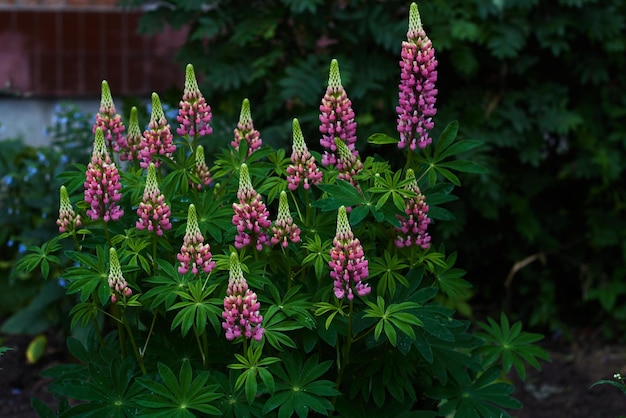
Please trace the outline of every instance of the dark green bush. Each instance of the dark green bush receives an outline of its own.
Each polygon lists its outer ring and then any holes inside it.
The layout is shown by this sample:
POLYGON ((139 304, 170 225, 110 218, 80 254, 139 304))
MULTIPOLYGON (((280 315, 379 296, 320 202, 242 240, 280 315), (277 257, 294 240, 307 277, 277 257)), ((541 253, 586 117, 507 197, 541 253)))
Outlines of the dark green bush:
MULTIPOLYGON (((439 223, 432 230, 453 241, 477 289, 477 301, 510 309, 529 319, 531 324, 560 328, 565 324, 580 325, 583 320, 626 319, 625 284, 626 224, 622 173, 626 141, 625 38, 620 35, 625 27, 626 4, 620 0, 495 0, 491 1, 435 0, 419 4, 425 27, 437 50, 440 67, 438 131, 445 120, 459 119, 463 137, 482 140, 486 144, 473 159, 488 166, 491 174, 466 178, 455 211, 462 222, 439 223)), ((360 148, 372 132, 394 133, 393 116, 397 99, 399 41, 404 35, 408 3, 365 0, 207 1, 172 0, 143 14, 140 30, 146 34, 161 31, 165 22, 175 27, 189 24, 189 36, 179 55, 181 62, 191 62, 204 77, 201 87, 217 115, 226 115, 222 121, 216 116, 216 135, 220 135, 219 126, 234 122, 244 90, 254 106, 265 139, 275 144, 288 140, 289 119, 295 115, 307 126, 314 126, 326 67, 332 57, 342 61, 342 79, 353 102, 359 125, 360 148)), ((315 139, 319 134, 313 130, 304 135, 315 139)), ((222 129, 221 134, 231 136, 229 129, 222 129)))

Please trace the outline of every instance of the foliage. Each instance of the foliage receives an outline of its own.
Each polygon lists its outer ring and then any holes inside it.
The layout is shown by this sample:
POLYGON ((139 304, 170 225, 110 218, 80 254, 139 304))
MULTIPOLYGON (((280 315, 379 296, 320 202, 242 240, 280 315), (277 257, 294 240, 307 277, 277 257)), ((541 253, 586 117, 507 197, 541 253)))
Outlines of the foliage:
POLYGON ((626 383, 620 372, 614 374, 613 378, 615 379, 613 380, 600 380, 592 384, 590 388, 591 388, 598 385, 602 385, 606 384, 617 388, 618 389, 624 394, 626 395, 626 383))
MULTIPOLYGON (((221 144, 219 153, 210 154, 212 182, 203 182, 198 167, 197 145, 218 139, 189 133, 175 136, 176 152, 154 155, 146 176, 138 161, 123 162, 124 150, 107 155, 103 130, 96 131, 91 163, 74 164, 60 176, 67 186, 69 203, 61 199, 60 218, 70 221, 58 236, 32 248, 15 266, 15 275, 40 271, 45 278, 67 280, 66 293, 73 302, 71 328, 86 330, 68 339, 68 349, 79 362, 55 366, 43 373, 53 380, 48 388, 61 398, 57 412, 34 400, 33 405, 41 416, 254 416, 281 417, 339 414, 346 417, 375 416, 508 416, 506 410, 522 407, 511 395, 514 387, 502 379, 513 364, 522 379, 526 362, 536 367, 548 354, 532 344, 540 337, 522 331, 519 322, 510 327, 506 316, 483 327, 487 333, 474 333, 469 322, 456 318, 454 310, 442 305, 436 296, 462 297, 470 285, 442 244, 394 245, 411 204, 430 202, 420 209, 434 220, 451 219, 453 214, 441 206, 451 201, 461 173, 486 173, 466 153, 480 144, 476 141, 457 140, 458 122, 451 122, 427 150, 403 151, 404 167, 373 152, 348 177, 338 166, 321 167, 321 182, 307 187, 288 188, 285 176, 298 159, 286 159, 284 150, 266 145, 250 153, 246 142, 221 144), (277 233, 266 226, 265 201, 275 229, 289 220, 299 228, 284 239, 261 241, 262 233, 277 233), (94 212, 91 189, 107 195, 105 216, 94 212), (346 274, 332 278, 344 261, 346 274), (117 182, 121 183, 121 194, 115 195, 117 182), (241 239, 247 227, 252 235, 241 239), (155 214, 143 216, 145 207, 155 214), (124 213, 113 207, 119 202, 124 213)), ((153 94, 153 116, 143 141, 171 131, 153 94)), ((387 134, 370 137, 372 148, 397 147, 387 134)), ((315 10, 317 2, 290 4, 294 11, 315 10)), ((184 97, 189 95, 189 67, 184 97)), ((340 140, 348 156, 356 156, 340 140)), ((241 120, 234 136, 244 129, 241 120)), ((106 119, 99 113, 96 125, 106 119)), ((166 144, 165 135, 155 145, 166 144)), ((180 112, 192 106, 183 103, 180 112)))
MULTIPOLYGON (((623 302, 626 271, 622 267, 626 252, 626 228, 622 193, 626 105, 625 41, 621 35, 626 24, 626 5, 623 1, 552 0, 487 1, 438 0, 421 3, 420 10, 437 51, 440 76, 447 81, 437 87, 442 104, 435 121, 459 120, 465 139, 482 141, 486 146, 467 151, 474 161, 490 167, 489 174, 459 176, 465 183, 460 200, 451 205, 458 221, 439 224, 438 233, 442 239, 452 238, 448 249, 457 250, 483 301, 503 300, 504 307, 528 319, 529 324, 561 328, 565 324, 576 325, 591 318, 611 330, 615 324, 599 313, 602 309, 622 325, 626 314, 623 302), (514 269, 518 262, 538 254, 547 262, 526 264, 523 269, 514 269), (536 298, 542 300, 542 310, 536 308, 536 298)), ((201 86, 221 115, 235 115, 243 95, 259 105, 256 117, 267 139, 280 144, 287 135, 290 116, 294 114, 308 127, 305 137, 314 137, 319 86, 330 58, 338 58, 356 110, 360 136, 394 132, 399 40, 405 33, 406 4, 371 0, 344 0, 191 2, 187 0, 172 0, 154 7, 142 16, 140 30, 145 33, 159 32, 165 25, 189 27, 187 42, 178 54, 182 62, 192 62, 205 77, 201 86)), ((125 4, 138 5, 143 0, 125 0, 125 4)))

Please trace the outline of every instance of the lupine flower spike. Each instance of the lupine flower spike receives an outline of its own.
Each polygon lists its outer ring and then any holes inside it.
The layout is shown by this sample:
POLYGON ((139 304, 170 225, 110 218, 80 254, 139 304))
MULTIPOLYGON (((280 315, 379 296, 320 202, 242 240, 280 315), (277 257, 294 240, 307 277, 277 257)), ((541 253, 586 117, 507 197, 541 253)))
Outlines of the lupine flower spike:
POLYGON ((76 214, 70 201, 68 193, 66 188, 63 184, 60 189, 60 198, 59 217, 56 222, 59 228, 60 233, 70 232, 74 232, 76 228, 81 226, 81 216, 76 214))
POLYGON ((155 155, 160 155, 171 159, 176 147, 173 141, 173 136, 170 130, 170 126, 167 121, 158 95, 152 92, 152 108, 151 119, 149 123, 149 129, 144 132, 140 156, 142 160, 140 164, 142 168, 148 168, 150 162, 154 162, 157 168, 160 166, 161 161, 153 159, 155 155))
POLYGON ((131 109, 126 140, 127 149, 120 153, 120 161, 134 161, 139 160, 140 152, 142 148, 143 137, 139 126, 137 108, 133 106, 131 109))
POLYGON ((96 115, 96 119, 92 129, 94 135, 98 127, 103 130, 107 148, 116 152, 124 152, 127 148, 127 143, 123 133, 125 129, 120 115, 116 113, 116 109, 113 102, 109 86, 106 80, 103 80, 101 90, 101 102, 99 111, 96 115))
POLYGON ((346 208, 342 205, 338 210, 336 235, 333 240, 333 247, 330 251, 331 261, 329 261, 330 273, 331 278, 334 279, 334 293, 337 298, 341 299, 345 296, 351 301, 354 297, 354 292, 363 297, 370 293, 371 289, 368 284, 362 282, 369 276, 368 265, 368 260, 365 259, 364 252, 359 240, 355 238, 350 226, 347 215, 346 208))
POLYGON ((103 132, 101 128, 97 128, 96 131, 91 161, 88 165, 86 173, 86 180, 84 183, 84 200, 91 206, 87 211, 87 215, 94 221, 102 218, 106 223, 110 220, 117 220, 123 216, 124 212, 118 204, 122 196, 120 192, 121 186, 119 173, 115 163, 112 162, 105 145, 103 132))
POLYGON ((285 191, 281 191, 279 201, 279 208, 277 220, 272 228, 273 235, 271 239, 272 246, 282 241, 282 245, 285 249, 288 245, 288 240, 294 243, 300 242, 300 229, 294 222, 289 210, 288 198, 285 191))
POLYGON ((352 109, 352 104, 341 82, 338 63, 335 58, 331 62, 329 79, 327 89, 320 106, 320 114, 319 118, 321 123, 319 129, 322 135, 320 143, 325 149, 322 159, 322 164, 326 166, 337 163, 338 156, 335 142, 335 138, 338 137, 346 144, 348 148, 354 155, 358 155, 356 148, 356 124, 354 111, 352 109))
POLYGON ((180 125, 177 129, 177 133, 182 136, 187 135, 193 139, 196 135, 200 137, 212 134, 212 128, 209 124, 212 118, 211 107, 207 104, 205 99, 199 89, 195 75, 193 66, 189 63, 186 68, 186 74, 184 92, 182 99, 179 103, 179 112, 177 119, 180 125))
POLYGON ((351 153, 346 144, 339 138, 334 138, 338 153, 338 157, 336 165, 339 172, 337 179, 346 180, 356 187, 358 187, 358 183, 354 177, 362 171, 363 165, 358 155, 351 153))
POLYGON ((192 274, 197 275, 200 268, 206 273, 210 273, 215 266, 215 262, 212 260, 212 256, 209 244, 204 244, 204 238, 199 228, 195 206, 190 203, 188 211, 187 224, 186 231, 181 249, 177 256, 177 258, 181 265, 177 268, 180 274, 186 274, 191 267, 192 274))
POLYGON ((121 267, 115 248, 111 247, 109 251, 110 253, 108 283, 111 290, 111 294, 110 298, 112 303, 116 303, 120 297, 130 297, 132 294, 132 290, 128 285, 123 275, 121 267))
POLYGON ((247 141, 248 147, 247 156, 249 156, 262 145, 262 140, 260 136, 260 132, 254 128, 253 121, 251 115, 249 100, 247 98, 243 100, 241 109, 240 118, 237 127, 234 131, 234 140, 230 144, 238 151, 242 140, 247 141))
POLYGON ((287 174, 288 188, 295 191, 302 182, 304 189, 308 190, 311 184, 319 184, 322 180, 322 173, 317 166, 315 158, 310 153, 305 142, 298 120, 294 118, 293 123, 293 140, 291 160, 291 164, 287 169, 287 174))
POLYGON ((240 249, 248 245, 253 244, 258 251, 261 251, 263 246, 269 244, 269 238, 266 231, 271 225, 269 218, 269 212, 263 202, 260 194, 254 190, 247 166, 245 163, 240 166, 240 180, 237 195, 239 203, 233 203, 234 214, 232 220, 233 225, 237 227, 238 234, 235 238, 235 248, 240 249))
POLYGON ((410 182, 406 187, 407 190, 414 192, 416 196, 406 200, 405 217, 398 215, 397 216, 401 223, 401 227, 397 229, 398 234, 395 241, 396 246, 400 248, 415 245, 427 250, 430 246, 431 238, 427 232, 427 228, 431 221, 427 214, 429 209, 428 205, 425 202, 425 197, 421 192, 412 169, 408 169, 406 177, 410 182))
POLYGON ((136 222, 136 228, 140 230, 146 229, 157 234, 158 236, 162 236, 164 231, 171 229, 170 217, 171 213, 169 205, 165 201, 165 197, 161 192, 158 185, 156 173, 156 169, 154 163, 150 163, 148 169, 148 173, 142 201, 139 205, 137 212, 139 218, 136 222))
POLYGON ((396 109, 398 114, 397 129, 400 135, 399 148, 403 148, 408 145, 411 150, 415 150, 417 146, 423 149, 432 142, 429 132, 434 126, 433 118, 437 111, 435 107, 437 91, 435 85, 437 78, 435 51, 430 40, 423 29, 417 5, 413 2, 410 7, 409 24, 407 35, 407 41, 403 41, 400 64, 401 72, 401 81, 399 87, 399 104, 396 109))
POLYGON ((203 187, 207 187, 212 184, 213 180, 209 171, 209 169, 206 163, 205 158, 204 150, 202 146, 198 146, 196 149, 195 158, 195 164, 193 169, 193 173, 200 179, 200 183, 195 183, 190 179, 190 186, 195 187, 200 191, 203 187))
POLYGON ((265 329, 261 327, 263 318, 260 312, 260 303, 255 292, 249 289, 238 258, 237 253, 233 252, 230 257, 230 271, 227 295, 224 299, 224 309, 222 316, 225 322, 222 323, 226 339, 230 341, 242 336, 248 339, 252 338, 256 341, 261 341, 265 329))

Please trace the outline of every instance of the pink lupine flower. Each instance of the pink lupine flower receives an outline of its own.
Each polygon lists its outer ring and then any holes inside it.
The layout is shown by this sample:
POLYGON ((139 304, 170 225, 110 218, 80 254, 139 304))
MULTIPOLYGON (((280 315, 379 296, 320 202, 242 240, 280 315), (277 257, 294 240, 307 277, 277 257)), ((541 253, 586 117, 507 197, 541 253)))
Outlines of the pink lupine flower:
POLYGON ((76 214, 70 201, 68 193, 66 188, 63 184, 60 189, 60 199, 59 216, 56 222, 59 228, 60 233, 68 232, 72 232, 76 230, 76 228, 81 226, 81 216, 76 214))
POLYGON ((176 146, 173 141, 173 136, 170 130, 170 126, 167 121, 158 95, 152 92, 152 108, 151 119, 149 123, 149 129, 144 131, 143 139, 140 154, 142 160, 140 164, 142 168, 147 168, 152 161, 158 169, 160 165, 161 161, 154 159, 154 155, 160 155, 172 159, 172 155, 176 150, 176 146))
POLYGON ((437 111, 435 107, 437 91, 435 84, 437 80, 437 73, 436 68, 438 63, 435 57, 435 51, 430 40, 423 29, 417 5, 413 2, 410 7, 409 24, 407 35, 407 41, 403 41, 400 64, 401 72, 401 81, 399 87, 399 104, 396 109, 398 114, 397 129, 400 135, 399 149, 409 145, 410 150, 415 150, 417 146, 423 149, 432 142, 429 132, 434 126, 433 118, 437 111))
POLYGON ((126 149, 121 151, 119 155, 121 161, 135 161, 140 159, 140 152, 142 148, 142 144, 144 141, 138 121, 138 116, 137 109, 134 105, 131 109, 126 140, 126 149))
POLYGON ((252 338, 256 341, 261 341, 264 331, 261 325, 263 317, 260 313, 260 303, 255 292, 249 289, 238 258, 237 253, 233 252, 230 257, 230 268, 229 281, 227 291, 227 295, 224 299, 224 310, 221 315, 224 319, 222 326, 225 331, 225 338, 230 341, 242 336, 248 339, 252 338))
POLYGON ((247 156, 249 156, 262 145, 262 140, 260 136, 260 132, 254 128, 253 121, 251 115, 249 100, 247 98, 243 100, 241 109, 240 118, 237 127, 234 131, 234 139, 230 144, 238 151, 242 140, 247 141, 248 147, 247 156))
POLYGON ((320 114, 319 119, 321 123, 319 129, 322 135, 320 143, 325 149, 322 159, 322 164, 325 166, 336 164, 338 158, 335 138, 339 137, 353 154, 358 155, 356 147, 356 129, 357 125, 351 101, 341 83, 338 63, 335 58, 331 62, 329 79, 327 89, 320 106, 320 114))
POLYGON ((204 149, 201 145, 196 148, 195 159, 195 164, 192 170, 194 175, 196 175, 201 182, 197 183, 190 179, 190 186, 195 187, 200 191, 203 187, 207 187, 211 185, 213 181, 207 165, 205 160, 204 149))
POLYGON ((317 166, 315 158, 310 153, 305 142, 298 120, 294 118, 293 123, 293 140, 291 160, 292 164, 287 168, 287 174, 288 188, 295 191, 301 182, 305 190, 309 190, 311 184, 319 184, 322 180, 322 173, 317 166))
POLYGON ((415 245, 427 250, 430 246, 431 238, 427 232, 427 228, 431 221, 427 214, 429 209, 428 205, 425 202, 425 197, 421 192, 412 169, 408 169, 406 177, 410 182, 406 187, 406 189, 416 194, 416 196, 406 200, 405 217, 398 215, 397 216, 401 223, 401 227, 397 229, 398 234, 395 241, 396 246, 400 248, 415 245))
POLYGON ((116 109, 113 102, 109 86, 106 80, 103 80, 101 90, 101 102, 99 111, 96 115, 96 119, 92 129, 94 135, 97 128, 101 128, 104 134, 107 147, 115 152, 121 152, 127 148, 127 143, 123 133, 125 129, 120 115, 116 113, 116 109))
POLYGON ((177 119, 181 127, 177 128, 177 133, 182 136, 187 135, 192 138, 196 135, 200 137, 212 134, 212 128, 209 124, 212 118, 211 107, 207 104, 205 99, 199 89, 195 75, 193 66, 189 63, 186 67, 186 74, 184 92, 182 99, 179 103, 179 112, 177 119))
POLYGON ((333 247, 330 251, 331 261, 329 261, 329 266, 331 270, 330 275, 334 282, 334 293, 337 298, 342 299, 345 295, 351 301, 354 297, 354 292, 363 297, 370 293, 371 289, 368 284, 362 282, 369 276, 368 265, 368 260, 365 259, 364 252, 359 240, 355 238, 350 226, 347 216, 346 208, 342 205, 338 211, 336 235, 333 240, 333 247))
POLYGON ((355 178, 363 169, 363 165, 358 155, 351 153, 346 144, 339 138, 335 138, 335 142, 338 154, 336 166, 339 172, 337 179, 348 181, 353 185, 358 188, 358 183, 355 178))
POLYGON ((261 251, 263 246, 269 244, 269 238, 266 231, 271 225, 269 218, 269 212, 263 202, 260 194, 253 188, 250 177, 247 165, 243 163, 240 169, 240 180, 237 195, 239 203, 233 203, 234 214, 232 220, 233 225, 237 227, 238 234, 235 238, 235 248, 240 249, 248 245, 253 244, 258 251, 261 251))
POLYGON ((186 274, 190 268, 194 275, 198 275, 200 268, 206 273, 210 273, 215 266, 210 249, 210 245, 204 243, 204 237, 199 228, 195 206, 190 203, 188 211, 187 224, 186 231, 180 251, 176 256, 181 265, 177 268, 180 274, 186 274))
POLYGON ((117 220, 123 216, 124 212, 118 204, 122 197, 120 190, 122 186, 120 182, 120 176, 116 165, 112 162, 105 145, 103 132, 101 128, 97 128, 96 131, 91 161, 88 165, 86 173, 86 180, 84 183, 84 199, 90 206, 86 213, 94 221, 102 218, 106 223, 110 220, 117 220))
POLYGON ((287 195, 285 191, 281 191, 279 201, 279 209, 277 219, 272 229, 273 235, 271 239, 272 246, 282 241, 282 245, 285 249, 288 245, 288 240, 294 243, 300 242, 300 229, 293 221, 293 219, 289 211, 289 207, 287 195))
POLYGON ((156 169, 154 163, 150 163, 142 200, 137 210, 137 214, 139 218, 136 222, 136 228, 140 230, 146 229, 151 232, 155 232, 159 236, 163 236, 163 231, 171 229, 170 217, 171 213, 169 205, 165 201, 165 197, 160 191, 157 180, 156 169))
POLYGON ((110 299, 112 303, 116 303, 120 297, 130 297, 132 294, 132 290, 123 276, 120 263, 116 251, 112 246, 109 251, 110 253, 108 284, 111 290, 111 294, 110 299))

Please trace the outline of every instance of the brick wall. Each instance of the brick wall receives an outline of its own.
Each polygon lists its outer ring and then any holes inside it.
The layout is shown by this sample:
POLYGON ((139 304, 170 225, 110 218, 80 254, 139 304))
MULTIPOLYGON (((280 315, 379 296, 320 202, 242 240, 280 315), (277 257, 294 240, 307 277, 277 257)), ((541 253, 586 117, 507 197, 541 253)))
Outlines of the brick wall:
POLYGON ((182 65, 174 62, 174 56, 185 39, 186 29, 175 31, 168 29, 165 33, 152 37, 139 36, 136 32, 140 12, 123 10, 114 6, 117 0, 0 0, 0 96, 23 97, 61 97, 65 98, 90 97, 99 95, 101 79, 108 80, 114 95, 144 95, 154 91, 161 91, 174 85, 181 87, 184 80, 182 65))

